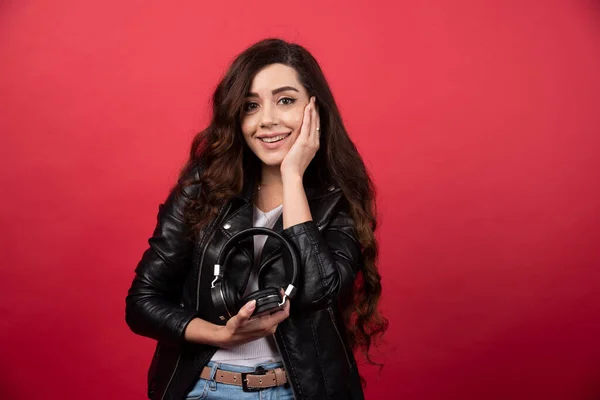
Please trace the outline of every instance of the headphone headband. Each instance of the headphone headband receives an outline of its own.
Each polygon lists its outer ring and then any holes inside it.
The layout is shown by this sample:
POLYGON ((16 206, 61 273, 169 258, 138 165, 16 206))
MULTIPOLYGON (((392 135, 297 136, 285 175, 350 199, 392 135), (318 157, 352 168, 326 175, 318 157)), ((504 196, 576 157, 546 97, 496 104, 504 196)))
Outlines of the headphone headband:
POLYGON ((214 287, 215 282, 221 277, 223 277, 223 271, 221 267, 229 254, 238 242, 250 236, 261 235, 265 235, 273 237, 280 241, 288 251, 291 257, 292 271, 292 278, 290 283, 285 291, 285 296, 292 297, 295 293, 295 289, 298 273, 299 258, 291 242, 274 230, 262 227, 251 227, 238 232, 228 239, 224 246, 219 253, 214 270, 215 279, 213 280, 212 287, 214 287))

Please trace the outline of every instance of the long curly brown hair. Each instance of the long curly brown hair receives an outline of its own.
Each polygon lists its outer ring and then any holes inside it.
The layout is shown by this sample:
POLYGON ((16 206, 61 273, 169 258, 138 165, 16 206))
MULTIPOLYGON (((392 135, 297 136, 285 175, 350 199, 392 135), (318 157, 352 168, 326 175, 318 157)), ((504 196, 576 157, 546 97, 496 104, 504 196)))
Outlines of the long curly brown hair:
POLYGON ((382 316, 377 308, 381 293, 381 278, 377 268, 378 247, 374 232, 377 226, 375 194, 375 187, 357 150, 346 131, 330 88, 320 67, 314 57, 302 46, 274 38, 261 41, 246 49, 235 58, 214 92, 212 100, 212 119, 208 127, 196 135, 192 143, 189 158, 179 177, 184 181, 183 186, 200 183, 203 188, 198 198, 192 201, 186 216, 196 233, 215 218, 221 206, 242 190, 245 179, 252 174, 259 174, 260 162, 245 143, 241 129, 241 124, 245 99, 255 74, 267 65, 279 63, 295 68, 299 80, 311 97, 315 95, 320 117, 320 147, 304 175, 304 180, 310 180, 313 184, 324 185, 334 182, 340 187, 349 206, 355 225, 355 230, 362 249, 364 264, 358 275, 351 297, 340 302, 347 330, 349 344, 353 350, 361 348, 368 361, 375 364, 370 357, 369 350, 374 339, 380 338, 387 328, 388 321, 382 316), (200 162, 203 167, 199 182, 185 181, 185 175, 200 162))

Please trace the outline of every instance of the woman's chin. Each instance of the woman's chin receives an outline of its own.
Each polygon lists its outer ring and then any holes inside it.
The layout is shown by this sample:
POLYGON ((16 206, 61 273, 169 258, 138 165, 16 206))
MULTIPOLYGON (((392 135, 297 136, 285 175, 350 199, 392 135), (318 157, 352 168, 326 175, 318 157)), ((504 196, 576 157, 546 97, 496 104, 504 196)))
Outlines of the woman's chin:
POLYGON ((282 161, 281 159, 269 159, 261 158, 262 163, 264 166, 273 167, 278 167, 281 165, 282 161))
POLYGON ((258 157, 262 163, 266 166, 273 167, 280 166, 284 158, 285 154, 280 154, 262 155, 262 154, 258 157))

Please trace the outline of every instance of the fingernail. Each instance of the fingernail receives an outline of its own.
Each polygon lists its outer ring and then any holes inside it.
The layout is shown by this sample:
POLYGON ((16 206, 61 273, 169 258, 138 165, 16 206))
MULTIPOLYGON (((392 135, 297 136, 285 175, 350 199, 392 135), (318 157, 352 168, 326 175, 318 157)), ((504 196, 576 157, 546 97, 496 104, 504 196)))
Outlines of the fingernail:
POLYGON ((248 306, 246 306, 248 310, 252 309, 254 308, 256 304, 256 300, 253 300, 246 305, 248 306))

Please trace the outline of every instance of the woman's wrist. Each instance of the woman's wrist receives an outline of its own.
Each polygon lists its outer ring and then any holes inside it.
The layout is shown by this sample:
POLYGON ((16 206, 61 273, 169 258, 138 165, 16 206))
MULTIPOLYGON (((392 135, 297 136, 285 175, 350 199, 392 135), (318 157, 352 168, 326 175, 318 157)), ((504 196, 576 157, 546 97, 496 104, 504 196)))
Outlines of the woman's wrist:
POLYGON ((302 180, 302 176, 295 174, 290 174, 282 177, 283 181, 283 228, 286 229, 289 227, 312 219, 312 217, 302 180))
POLYGON ((184 333, 185 340, 195 343, 204 344, 220 347, 225 347, 227 340, 227 333, 225 327, 214 324, 200 318, 194 318, 187 326, 184 333))
POLYGON ((303 183, 303 175, 299 173, 295 172, 282 172, 281 177, 282 175, 282 180, 284 187, 287 185, 302 185, 303 183))
POLYGON ((218 347, 224 348, 228 347, 228 344, 231 337, 227 328, 224 326, 215 325, 215 328, 213 332, 213 341, 212 345, 218 347))

